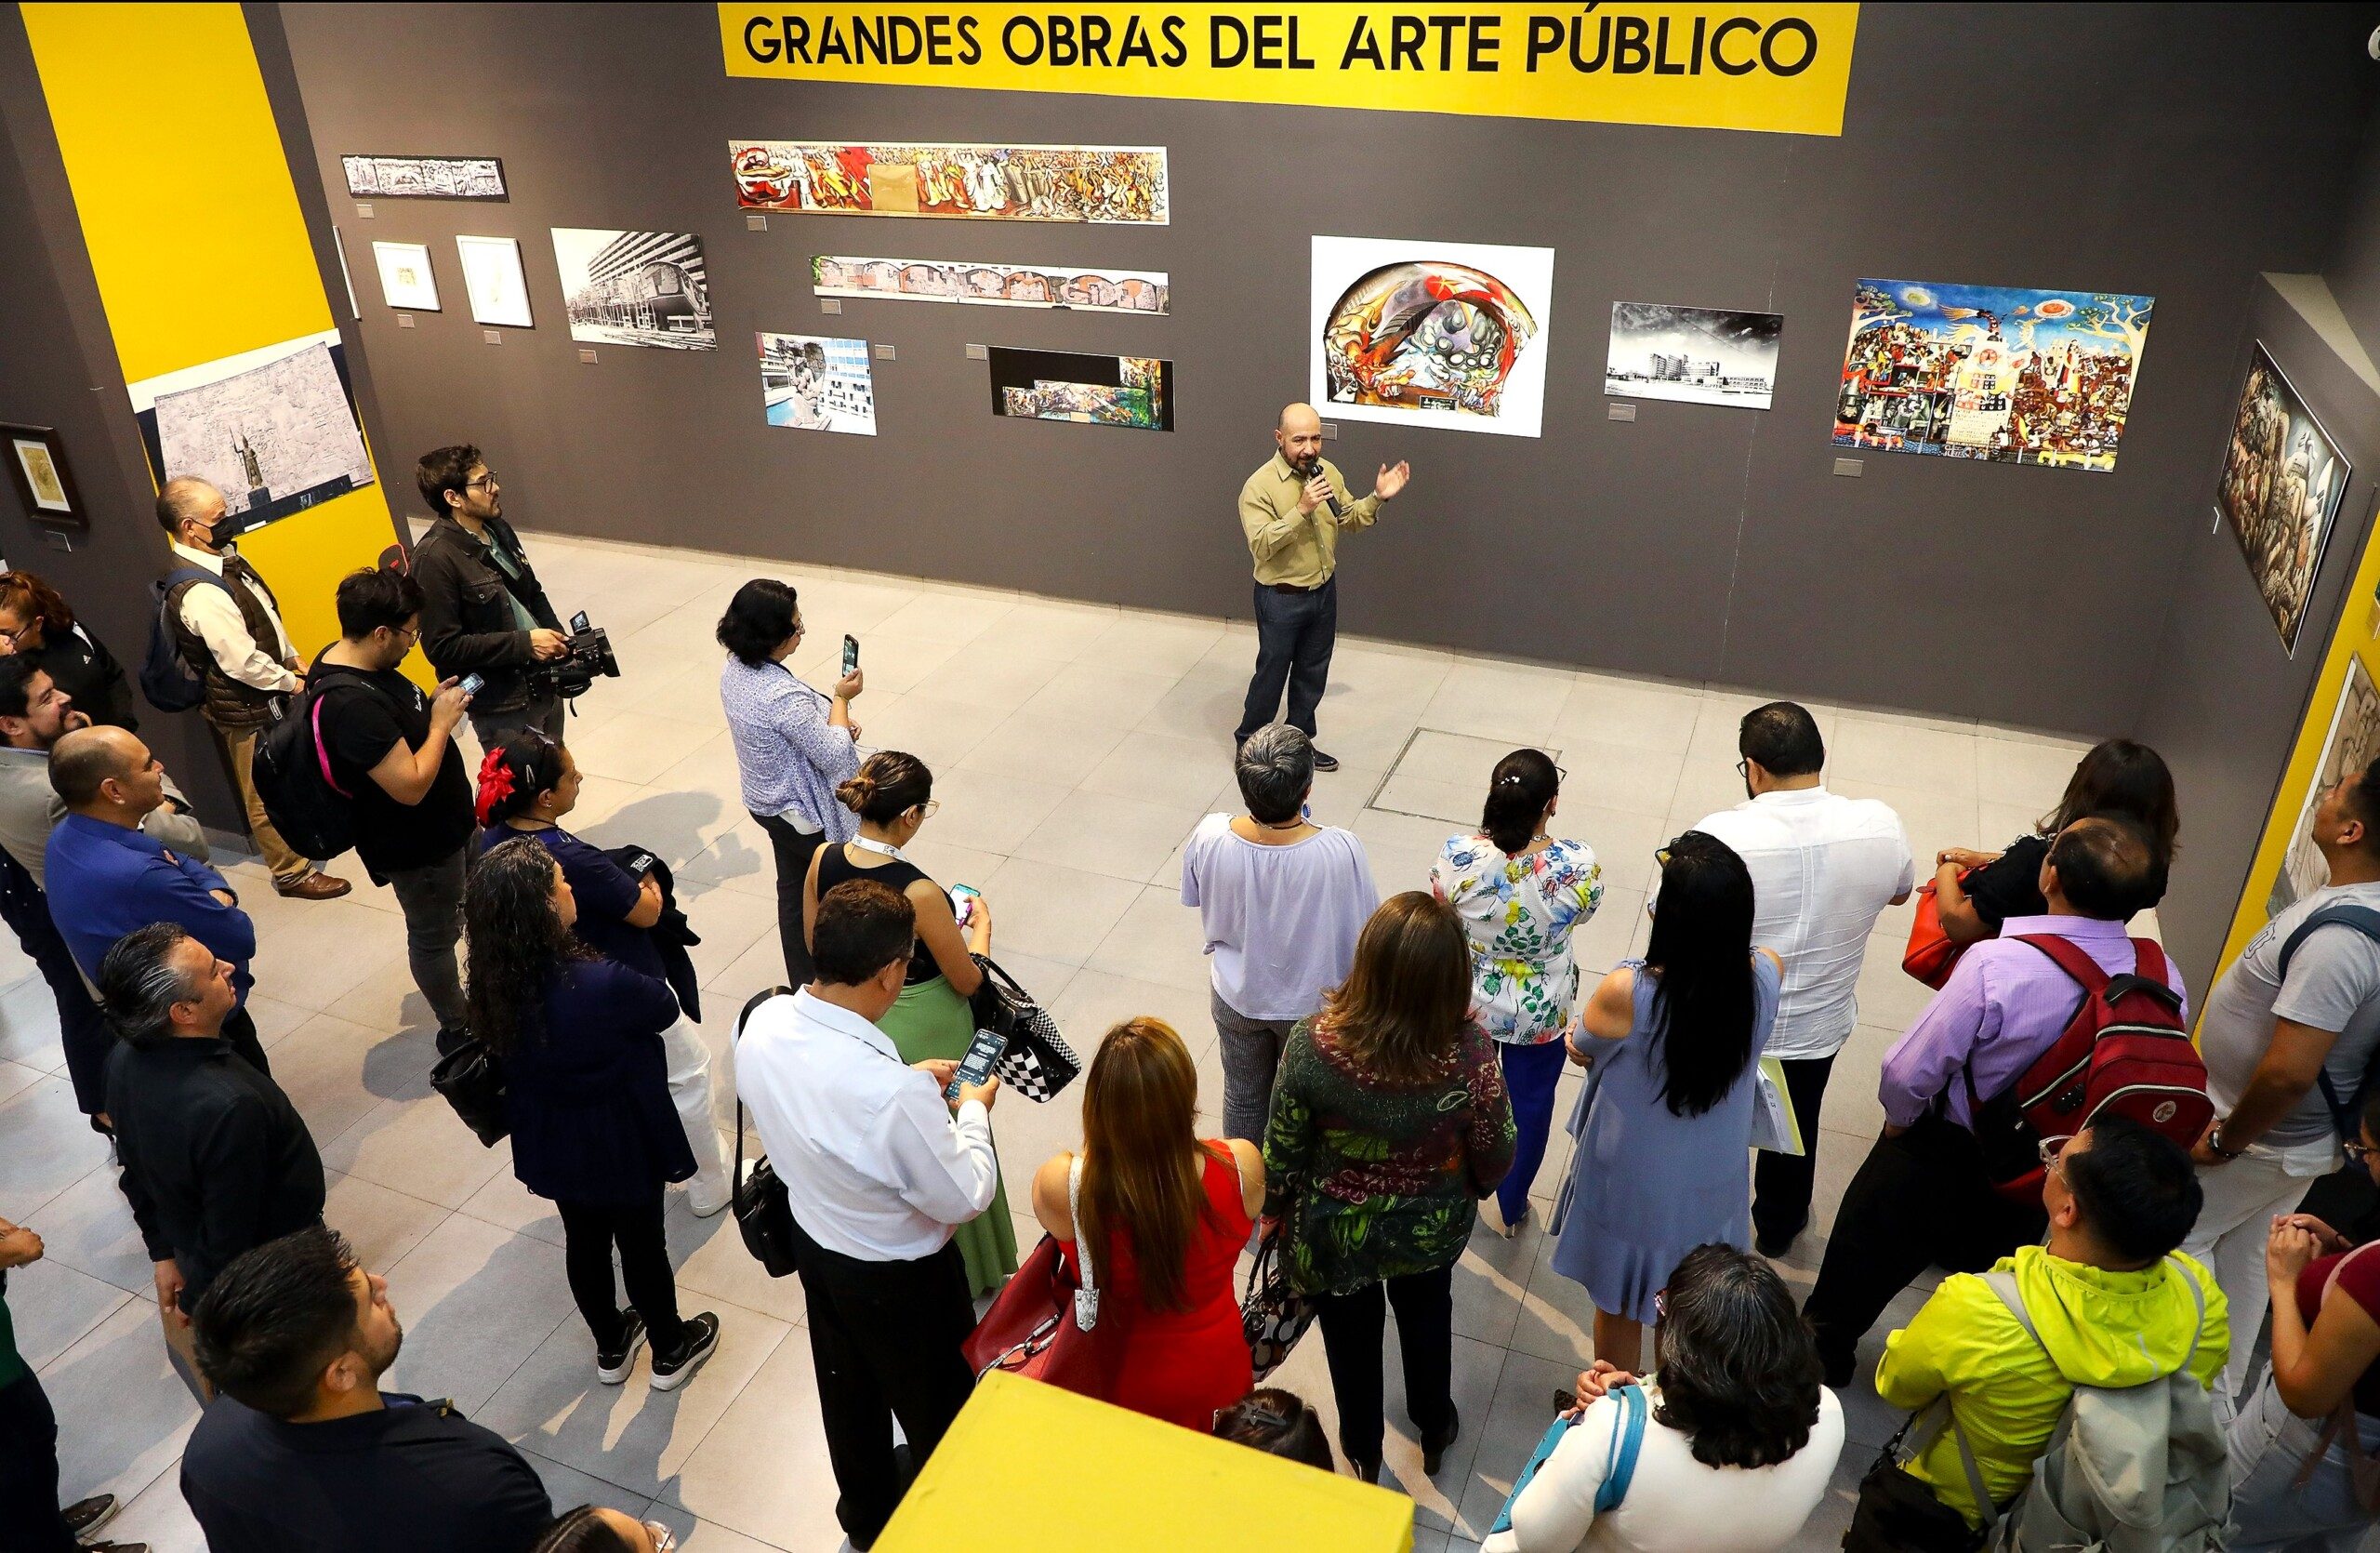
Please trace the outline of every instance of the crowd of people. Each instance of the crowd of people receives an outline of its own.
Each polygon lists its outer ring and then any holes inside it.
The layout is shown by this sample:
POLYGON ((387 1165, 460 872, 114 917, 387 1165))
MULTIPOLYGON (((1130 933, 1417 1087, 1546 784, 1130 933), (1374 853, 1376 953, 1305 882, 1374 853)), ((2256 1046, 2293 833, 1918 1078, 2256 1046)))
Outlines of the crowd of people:
MULTIPOLYGON (((1643 954, 1582 976, 1575 936, 1605 904, 1604 865, 1560 816, 1564 771, 1541 750, 1514 750, 1427 875, 1383 897, 1359 837, 1314 819, 1312 730, 1265 715, 1229 752, 1243 808, 1202 820, 1183 848, 1179 889, 1205 940, 1224 1090, 1209 1136, 1186 1033, 1150 1015, 1084 1031, 1080 1143, 1038 1165, 1027 1202, 1067 1282, 1097 1289, 1104 1400, 1321 1470, 1383 1477, 1388 1315, 1424 1474, 1464 1431, 1452 1378, 1456 1270, 1475 1230, 1516 1236, 1533 1216, 1566 1072, 1580 1073, 1553 1212, 1551 1266, 1593 1302, 1594 1362, 1552 1409, 1535 1458, 1479 1464, 1515 1490, 1487 1546, 1524 1553, 1777 1549, 1795 1539, 1844 1465, 1844 1405, 1865 1336, 1927 1267, 1950 1272, 1883 1346, 1872 1384, 1913 1426, 1864 1475, 1846 1547, 1964 1549, 2006 1520, 2018 1546, 2049 1548, 2120 1491, 2186 1547, 2348 1549, 2371 1524, 2380 1427, 2380 1259, 2303 1203, 2344 1161, 2380 1178, 2380 763, 2320 793, 2311 822, 2332 882, 2270 922, 2211 990, 2199 1029, 2211 1122, 2190 1137, 2113 1101, 2049 1134, 2013 1181, 1988 1138, 2013 1091, 2098 999, 2188 1017, 2181 971, 2126 925, 2162 898, 2180 826, 2173 778, 2153 750, 2119 738, 2087 753, 2056 807, 2001 853, 1940 852, 1924 903, 1955 962, 1874 1071, 1841 1071, 1877 923, 1921 885, 1904 827, 1886 804, 1829 791, 1818 722, 1785 700, 1741 718, 1743 799, 1664 843, 1643 954), (1875 1085, 1885 1121, 1844 1196, 1801 1306, 1776 1268, 1810 1227, 1823 1104, 1843 1084, 1875 1085), (1239 1268, 1260 1249, 1320 1334, 1336 1419, 1266 1379, 1243 1320, 1239 1268), (2107 1412, 2154 1419, 2129 1476, 2108 1468, 2107 1412)), ((358 867, 394 892, 442 1061, 489 1078, 515 1176, 557 1211, 595 1382, 692 1383, 721 1341, 721 1316, 683 1307, 662 1226, 673 1188, 698 1216, 746 1204, 721 1148, 689 923, 665 859, 574 834, 580 770, 562 735, 564 635, 478 450, 456 445, 423 458, 416 481, 435 521, 403 569, 362 569, 337 584, 339 639, 308 658, 293 649, 271 590, 224 538, 220 493, 177 479, 157 498, 172 564, 160 627, 196 685, 275 890, 306 901, 349 889, 276 831, 276 740, 295 739, 348 813, 358 867), (419 646, 439 683, 426 692, 402 668, 419 646), (474 778, 456 741, 468 719, 483 753, 474 778)), ((643 1553, 673 1546, 668 1528, 590 1505, 560 1513, 522 1453, 444 1401, 380 1389, 403 1339, 387 1284, 326 1222, 324 1164, 246 1014, 258 936, 188 801, 141 740, 125 670, 50 587, 0 574, 0 907, 53 994, 76 1105, 112 1143, 174 1367, 203 1408, 178 1480, 213 1547, 643 1553)), ((928 876, 906 853, 940 806, 923 760, 861 745, 862 670, 813 687, 788 667, 806 632, 796 589, 759 577, 720 618, 721 691, 748 812, 774 856, 785 983, 738 1020, 734 1086, 785 1203, 841 1525, 854 1549, 874 1544, 976 1385, 969 1341, 1021 1262, 992 1122, 1004 1083, 964 1059, 992 996, 993 903, 928 876)), ((14 1345, 0 1281, 0 1523, 35 1553, 98 1546, 112 1500, 58 1504, 57 1420, 14 1345)), ((0 1218, 0 1271, 41 1258, 40 1233, 0 1218)))

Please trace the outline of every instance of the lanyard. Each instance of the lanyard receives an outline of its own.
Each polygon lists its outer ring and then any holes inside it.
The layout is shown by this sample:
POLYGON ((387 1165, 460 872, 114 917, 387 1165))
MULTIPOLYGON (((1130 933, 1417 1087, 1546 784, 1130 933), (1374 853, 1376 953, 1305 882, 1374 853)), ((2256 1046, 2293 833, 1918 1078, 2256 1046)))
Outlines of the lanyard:
POLYGON ((850 844, 896 860, 906 861, 899 847, 862 836, 855 836, 850 844))

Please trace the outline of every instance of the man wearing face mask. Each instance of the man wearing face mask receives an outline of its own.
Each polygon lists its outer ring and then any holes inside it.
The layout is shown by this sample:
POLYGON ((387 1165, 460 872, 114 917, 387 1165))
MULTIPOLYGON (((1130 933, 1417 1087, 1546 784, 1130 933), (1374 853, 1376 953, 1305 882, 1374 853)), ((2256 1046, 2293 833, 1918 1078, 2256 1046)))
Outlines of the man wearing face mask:
MULTIPOLYGON (((1276 718, 1286 685, 1288 711, 1280 718, 1314 738, 1316 710, 1325 690, 1336 635, 1335 549, 1341 531, 1367 527, 1377 520, 1382 504, 1398 495, 1410 477, 1408 462, 1380 466, 1372 496, 1348 501, 1340 470, 1321 456, 1322 424, 1313 406, 1301 403, 1286 406, 1276 424, 1276 454, 1245 481, 1238 500, 1239 518, 1255 564, 1254 617, 1259 637, 1258 656, 1234 748, 1276 718)), ((1314 768, 1327 773, 1339 767, 1337 759, 1316 749, 1314 768)))
POLYGON ((377 1384, 400 1352, 403 1334, 383 1277, 366 1272, 343 1237, 318 1224, 259 1245, 229 1264, 199 1303, 193 1318, 198 1361, 220 1392, 199 1422, 183 1454, 178 1486, 212 1547, 258 1553, 337 1548, 350 1553, 436 1549, 441 1553, 528 1553, 554 1515, 548 1493, 526 1459, 495 1432, 467 1419, 448 1401, 382 1391, 377 1384))
POLYGON ((166 481, 156 500, 157 520, 168 538, 175 566, 165 597, 180 657, 205 684, 202 714, 221 742, 247 817, 250 832, 281 896, 311 900, 334 898, 350 893, 350 882, 322 872, 290 848, 270 820, 252 779, 255 748, 282 698, 301 689, 304 664, 290 644, 271 589, 232 545, 225 500, 219 490, 201 478, 180 477, 166 481))

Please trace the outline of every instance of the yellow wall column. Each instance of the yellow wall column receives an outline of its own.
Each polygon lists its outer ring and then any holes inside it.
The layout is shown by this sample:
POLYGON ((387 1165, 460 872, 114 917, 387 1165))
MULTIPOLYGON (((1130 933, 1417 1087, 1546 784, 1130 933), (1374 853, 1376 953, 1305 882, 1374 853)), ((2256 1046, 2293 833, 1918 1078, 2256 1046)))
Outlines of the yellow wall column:
MULTIPOLYGON (((234 4, 28 4, 20 7, 123 374, 129 383, 329 329, 336 324, 243 11, 234 4)), ((375 561, 394 539, 389 499, 377 481, 243 536, 240 547, 274 588, 296 647, 307 656, 337 634, 333 596, 338 577, 375 561)))

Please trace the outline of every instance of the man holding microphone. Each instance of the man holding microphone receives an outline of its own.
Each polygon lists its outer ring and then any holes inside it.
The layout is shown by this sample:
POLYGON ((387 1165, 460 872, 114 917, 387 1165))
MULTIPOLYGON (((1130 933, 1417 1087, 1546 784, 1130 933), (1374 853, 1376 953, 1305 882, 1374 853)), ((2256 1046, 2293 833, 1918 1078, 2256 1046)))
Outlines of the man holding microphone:
MULTIPOLYGON (((1254 563, 1254 617, 1259 636, 1258 657, 1234 748, 1275 719, 1287 686, 1287 721, 1313 738, 1335 639, 1335 550, 1340 531, 1368 526, 1378 518, 1381 504, 1397 496, 1410 477, 1408 462, 1381 466, 1372 496, 1344 502, 1342 472, 1321 455, 1322 424, 1314 407, 1299 402, 1284 408, 1276 428, 1276 455, 1248 478, 1238 498, 1239 515, 1254 563)), ((1313 752, 1316 770, 1335 771, 1339 761, 1317 749, 1313 752)))

